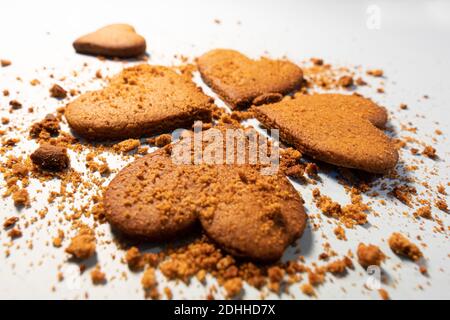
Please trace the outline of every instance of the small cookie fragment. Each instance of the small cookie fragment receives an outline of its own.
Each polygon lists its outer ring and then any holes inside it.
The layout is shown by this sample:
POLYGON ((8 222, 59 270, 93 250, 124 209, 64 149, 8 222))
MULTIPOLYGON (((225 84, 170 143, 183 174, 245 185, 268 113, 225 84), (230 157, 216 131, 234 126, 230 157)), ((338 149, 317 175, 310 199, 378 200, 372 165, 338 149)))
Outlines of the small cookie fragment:
POLYGON ((339 78, 338 83, 341 86, 345 88, 349 88, 349 87, 353 86, 354 82, 352 77, 350 76, 343 76, 339 78))
POLYGON ((236 277, 226 281, 223 285, 224 289, 225 289, 227 298, 231 298, 236 297, 240 294, 241 294, 243 288, 243 284, 241 278, 237 277, 236 277))
POLYGON ((145 271, 141 279, 141 283, 143 288, 144 289, 146 298, 159 299, 160 295, 157 289, 157 285, 158 283, 156 278, 155 269, 151 267, 150 267, 145 270, 145 271))
POLYGON ((380 264, 384 261, 386 257, 383 252, 379 249, 379 247, 371 244, 367 245, 363 243, 359 243, 357 250, 357 253, 358 261, 362 267, 366 268, 372 265, 380 266, 380 264))
POLYGON ((128 140, 121 141, 121 142, 114 145, 114 150, 119 152, 126 153, 134 150, 140 146, 140 141, 137 139, 126 139, 128 140))
POLYGON ((440 210, 444 212, 448 212, 448 205, 445 199, 437 199, 435 202, 436 207, 440 210))
POLYGON ((15 191, 12 196, 14 203, 15 206, 20 207, 25 206, 29 206, 30 204, 30 200, 28 191, 25 189, 20 189, 16 191, 15 191))
POLYGON ((422 152, 422 154, 429 158, 434 160, 435 159, 437 158, 436 149, 430 146, 425 146, 425 147, 422 152))
POLYGON ((336 260, 327 264, 326 266, 326 270, 331 273, 336 275, 343 274, 348 270, 346 269, 353 269, 354 267, 353 263, 349 257, 345 256, 345 257, 339 260, 336 260))
POLYGON ((106 277, 105 273, 101 271, 100 267, 97 265, 91 272, 90 274, 92 282, 95 285, 100 285, 106 283, 106 277))
POLYGON ((125 260, 130 270, 134 271, 138 271, 143 270, 147 262, 145 258, 145 255, 142 255, 137 247, 132 247, 126 252, 125 259, 125 260))
POLYGON ((382 300, 390 300, 390 298, 389 294, 386 290, 381 288, 381 289, 378 290, 378 292, 382 300))
POLYGON ((0 59, 0 63, 1 67, 6 67, 11 65, 13 63, 9 60, 5 59, 0 59))
POLYGON ((428 205, 418 208, 414 214, 415 217, 419 217, 427 219, 432 219, 433 217, 432 218, 431 206, 429 205, 428 205))
POLYGON ((84 226, 80 228, 80 229, 77 235, 72 238, 69 246, 64 250, 68 253, 74 258, 82 260, 88 259, 94 255, 96 251, 96 241, 93 230, 84 226))
POLYGON ((313 296, 317 295, 315 293, 314 287, 309 283, 303 283, 300 288, 303 294, 307 295, 308 296, 313 296))
POLYGON ((11 239, 15 239, 21 237, 22 235, 22 231, 20 229, 16 228, 12 228, 8 233, 8 235, 11 239))
POLYGON ((17 100, 11 100, 9 103, 9 104, 13 110, 21 109, 22 107, 22 103, 17 100))
POLYGON ((241 109, 247 107, 253 103, 257 105, 270 102, 279 101, 281 96, 290 92, 300 87, 303 79, 303 73, 300 67, 291 62, 283 60, 273 60, 266 58, 262 58, 259 60, 252 60, 239 52, 234 50, 220 49, 215 49, 204 54, 197 59, 197 65, 200 73, 204 81, 234 109, 241 109))
POLYGON ((196 120, 211 122, 211 109, 213 105, 213 99, 205 95, 199 87, 190 79, 167 67, 143 64, 127 68, 111 79, 108 86, 101 90, 84 93, 66 106, 65 115, 69 125, 75 132, 91 140, 120 140, 145 136, 150 136, 172 131, 176 129, 190 127, 196 120))
POLYGON ((19 222, 19 218, 15 216, 14 216, 7 218, 3 223, 3 228, 6 229, 14 226, 15 225, 18 220, 19 222))
POLYGON ((340 227, 342 226, 338 226, 334 229, 334 233, 337 239, 346 241, 347 240, 344 228, 340 227))
POLYGON ((50 96, 54 98, 61 99, 63 99, 67 97, 67 91, 63 88, 57 84, 54 84, 50 89, 50 96))
POLYGON ((410 240, 400 233, 394 232, 388 240, 389 245, 391 249, 395 254, 403 256, 409 258, 410 260, 417 261, 424 255, 419 248, 419 247, 414 244, 410 240))
POLYGON ((153 138, 147 140, 148 143, 156 146, 161 148, 171 143, 172 141, 172 136, 169 134, 162 134, 157 137, 153 138))
POLYGON ((73 46, 78 53, 111 57, 128 58, 135 57, 145 53, 146 47, 146 41, 141 35, 137 34, 135 30, 131 25, 125 24, 111 24, 81 37, 74 41, 73 46))
POLYGON ((63 230, 60 229, 59 228, 57 237, 53 238, 52 241, 53 246, 57 248, 61 247, 62 243, 62 242, 64 239, 65 235, 63 230))
POLYGON ((32 162, 40 168, 44 170, 55 171, 61 171, 68 168, 70 164, 70 160, 67 154, 67 149, 62 147, 56 146, 49 144, 43 144, 30 155, 32 162))

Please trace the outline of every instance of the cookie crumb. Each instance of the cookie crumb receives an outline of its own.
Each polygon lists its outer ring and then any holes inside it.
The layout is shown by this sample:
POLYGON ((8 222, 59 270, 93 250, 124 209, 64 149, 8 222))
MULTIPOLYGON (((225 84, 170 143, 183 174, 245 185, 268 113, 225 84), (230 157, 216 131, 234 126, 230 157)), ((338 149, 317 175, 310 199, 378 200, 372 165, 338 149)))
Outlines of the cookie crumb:
POLYGON ((84 260, 90 258, 95 254, 96 248, 96 242, 93 230, 89 228, 84 226, 85 227, 81 227, 77 235, 71 239, 71 244, 67 247, 65 251, 70 254, 75 258, 84 260))
POLYGON ((61 147, 55 146, 48 144, 43 144, 36 150, 30 155, 32 162, 40 168, 45 170, 54 171, 61 171, 69 167, 70 163, 70 160, 67 154, 67 149, 61 147))
POLYGON ((318 58, 314 58, 314 57, 310 59, 313 64, 317 66, 322 66, 324 62, 323 59, 318 58))
POLYGON ((311 284, 307 283, 304 283, 301 287, 301 291, 306 295, 311 296, 315 296, 315 292, 314 288, 311 284))
POLYGON ((334 234, 335 234, 337 239, 346 241, 347 240, 346 236, 345 231, 341 226, 337 226, 334 230, 334 234))
POLYGON ((137 139, 128 139, 114 145, 114 150, 119 152, 126 153, 131 151, 139 147, 140 145, 140 141, 137 139))
POLYGON ((331 273, 334 274, 343 274, 346 272, 347 268, 351 269, 355 268, 350 258, 346 257, 342 259, 331 262, 326 265, 326 270, 331 273))
POLYGON ((16 100, 11 100, 9 103, 9 104, 13 110, 16 110, 22 108, 22 103, 16 100))
POLYGON ((226 281, 223 286, 226 292, 226 296, 229 298, 232 298, 237 296, 242 292, 243 284, 241 278, 236 277, 226 281))
POLYGON ((164 292, 166 296, 167 300, 172 300, 173 296, 173 294, 170 288, 169 287, 165 287, 164 290, 164 292))
POLYGON ((418 261, 423 255, 419 248, 414 244, 410 240, 400 233, 394 232, 388 240, 389 245, 391 249, 395 254, 403 256, 408 258, 414 261, 418 261))
POLYGON ((22 206, 29 206, 30 204, 29 194, 27 190, 25 189, 22 189, 15 191, 12 196, 13 198, 14 204, 19 207, 22 206))
POLYGON ((448 212, 448 207, 447 202, 443 199, 437 199, 435 202, 436 207, 442 211, 447 212, 448 212))
POLYGON ((382 300, 390 300, 390 297, 387 291, 386 290, 381 288, 381 289, 378 290, 378 292, 382 300))
POLYGON ((58 231, 58 236, 54 238, 53 238, 52 242, 53 246, 57 248, 61 247, 62 243, 62 242, 64 239, 64 231, 60 229, 58 231))
POLYGON ((436 153, 436 149, 430 146, 426 146, 422 152, 422 154, 426 156, 431 159, 436 159, 437 155, 436 153))
POLYGON ((1 59, 0 62, 1 66, 4 67, 10 66, 12 63, 10 60, 5 59, 1 59))
POLYGON ((105 273, 103 273, 98 265, 91 271, 91 273, 90 274, 92 282, 95 285, 100 285, 106 283, 106 277, 105 273))
POLYGON ((59 122, 57 118, 53 115, 51 114, 47 114, 44 119, 38 122, 33 123, 33 124, 30 129, 30 136, 33 138, 46 138, 51 136, 55 136, 59 134, 60 128, 59 122))
POLYGON ((354 82, 353 78, 350 76, 343 76, 339 78, 338 83, 341 86, 345 88, 349 88, 349 87, 353 86, 354 82))
POLYGON ((153 138, 147 139, 147 142, 152 145, 154 145, 161 148, 171 143, 172 142, 172 138, 170 134, 162 134, 157 137, 153 138))
POLYGON ((417 209, 414 214, 415 217, 419 217, 427 219, 432 219, 431 208, 431 206, 427 205, 428 206, 424 206, 417 209))
POLYGON ((157 289, 157 281, 155 272, 155 268, 150 267, 148 268, 147 268, 143 275, 141 279, 141 283, 143 288, 145 292, 145 297, 148 298, 155 299, 159 299, 159 293, 157 289))
POLYGON ((368 70, 367 73, 368 75, 376 77, 382 77, 383 75, 383 70, 379 69, 371 69, 373 70, 368 70))
POLYGON ((367 85, 367 82, 365 81, 360 77, 356 79, 356 85, 360 86, 364 86, 367 85))
POLYGON ((60 86, 56 84, 54 84, 50 89, 50 95, 51 97, 59 99, 63 99, 67 97, 67 91, 63 88, 60 86))
POLYGON ((143 270, 144 266, 145 268, 146 262, 145 255, 142 255, 137 247, 132 247, 126 252, 125 259, 125 260, 130 270, 134 271, 138 271, 143 270))
POLYGON ((380 266, 380 264, 384 261, 386 257, 383 252, 379 249, 379 247, 371 244, 367 245, 363 243, 359 243, 357 250, 357 253, 358 261, 362 267, 366 268, 372 265, 375 265, 380 266))
POLYGON ((8 218, 4 221, 3 226, 3 228, 6 229, 14 226, 17 222, 18 220, 19 222, 19 218, 15 216, 13 216, 8 218))

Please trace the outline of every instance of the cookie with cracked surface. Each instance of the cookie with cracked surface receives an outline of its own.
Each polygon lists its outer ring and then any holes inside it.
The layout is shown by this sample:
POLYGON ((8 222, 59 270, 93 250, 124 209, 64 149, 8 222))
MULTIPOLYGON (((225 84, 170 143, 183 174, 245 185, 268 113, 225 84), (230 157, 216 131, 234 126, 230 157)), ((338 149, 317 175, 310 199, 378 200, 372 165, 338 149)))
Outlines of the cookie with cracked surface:
POLYGON ((179 236, 193 228, 197 221, 197 211, 199 207, 197 193, 201 191, 199 186, 185 173, 186 168, 174 164, 164 148, 135 161, 120 171, 109 185, 105 193, 104 202, 107 218, 111 225, 128 236, 145 239, 152 241, 159 241, 179 236))
POLYGON ((82 36, 73 42, 73 46, 76 52, 84 54, 97 55, 110 57, 127 58, 135 57, 145 53, 146 47, 146 41, 141 35, 137 34, 135 30, 131 25, 125 24, 110 24, 91 33, 82 36))
POLYGON ((300 198, 297 192, 284 175, 263 176, 252 166, 235 166, 231 168, 216 168, 218 180, 208 186, 207 193, 208 197, 214 199, 210 206, 199 212, 200 222, 207 235, 227 251, 236 256, 250 258, 255 260, 268 261, 278 260, 290 244, 300 237, 304 230, 307 218, 300 198))
POLYGON ((258 60, 252 60, 239 52, 234 50, 220 49, 216 49, 206 53, 197 59, 197 66, 204 81, 234 109, 239 109, 247 107, 253 104, 260 104, 266 101, 275 102, 280 100, 283 95, 293 91, 301 86, 303 75, 302 69, 293 63, 286 60, 274 60, 266 58, 262 58, 258 60))
POLYGON ((169 132, 180 127, 190 127, 195 120, 210 122, 213 99, 205 95, 191 80, 167 67, 142 64, 124 70, 114 77, 104 89, 85 93, 67 105, 65 115, 70 127, 77 133, 90 140, 108 140, 132 138, 169 132))
POLYGON ((280 139, 294 147, 301 152, 319 160, 339 166, 363 170, 374 173, 385 173, 394 168, 398 160, 398 152, 391 140, 378 127, 384 127, 387 120, 386 110, 367 99, 354 95, 328 94, 316 94, 311 96, 305 95, 299 95, 291 99, 287 98, 278 103, 252 108, 256 117, 265 127, 280 129, 280 139))

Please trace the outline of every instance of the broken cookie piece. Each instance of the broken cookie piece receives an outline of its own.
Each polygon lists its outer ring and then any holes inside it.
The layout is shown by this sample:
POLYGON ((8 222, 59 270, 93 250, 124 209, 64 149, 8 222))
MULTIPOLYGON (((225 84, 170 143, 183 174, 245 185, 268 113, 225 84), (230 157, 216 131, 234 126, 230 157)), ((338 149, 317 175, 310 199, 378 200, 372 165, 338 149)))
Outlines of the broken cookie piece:
POLYGON ((70 164, 70 160, 67 154, 67 149, 49 144, 43 144, 36 150, 30 155, 32 162, 40 168, 44 170, 55 171, 61 171, 68 168, 70 164))

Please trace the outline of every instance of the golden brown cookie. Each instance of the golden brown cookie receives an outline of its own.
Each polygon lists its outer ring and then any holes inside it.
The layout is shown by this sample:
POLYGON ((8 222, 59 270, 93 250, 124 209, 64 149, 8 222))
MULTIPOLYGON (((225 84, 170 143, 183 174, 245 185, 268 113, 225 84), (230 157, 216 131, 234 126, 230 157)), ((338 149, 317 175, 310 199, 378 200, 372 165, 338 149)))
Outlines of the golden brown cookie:
POLYGON ((186 168, 173 164, 169 155, 166 150, 162 149, 135 161, 120 171, 116 177, 112 180, 105 193, 104 202, 108 221, 116 228, 128 236, 147 239, 153 241, 158 241, 173 238, 181 235, 193 227, 197 221, 197 211, 200 207, 198 195, 201 190, 189 175, 185 173, 186 168))
POLYGON ((279 101, 282 96, 300 87, 303 77, 303 72, 298 66, 288 61, 282 60, 273 60, 265 58, 258 60, 253 60, 234 50, 218 49, 207 52, 197 59, 198 68, 203 79, 206 83, 234 109, 239 108, 244 108, 252 104, 257 104, 263 101, 279 101))
POLYGON ((306 217, 300 197, 287 179, 283 175, 262 176, 255 166, 224 164, 211 165, 201 164, 173 164, 170 153, 171 147, 165 147, 134 162, 120 172, 112 181, 105 192, 104 203, 108 221, 115 227, 127 235, 157 241, 179 236, 191 229, 199 219, 206 233, 224 249, 235 255, 260 260, 275 260, 281 257, 286 247, 301 235, 305 227, 306 217))
POLYGON ((124 139, 132 137, 139 137, 145 135, 153 135, 174 130, 181 127, 191 126, 195 120, 201 120, 208 123, 211 118, 211 108, 213 99, 207 96, 189 79, 166 67, 141 64, 124 70, 112 79, 108 86, 104 89, 85 93, 67 105, 65 115, 70 126, 75 132, 91 140, 112 139, 124 139))
POLYGON ((375 173, 384 173, 394 168, 398 160, 398 153, 393 143, 382 131, 374 126, 383 127, 387 120, 386 110, 369 100, 355 95, 325 94, 317 94, 311 96, 299 95, 292 99, 286 99, 277 103, 253 108, 256 117, 266 128, 275 128, 280 130, 280 138, 300 151, 316 159, 336 165, 344 167, 359 169, 375 173))
POLYGON ((85 35, 74 41, 73 46, 78 53, 111 57, 128 58, 138 56, 146 52, 146 41, 141 35, 137 34, 135 30, 131 25, 125 24, 112 24, 85 35))

